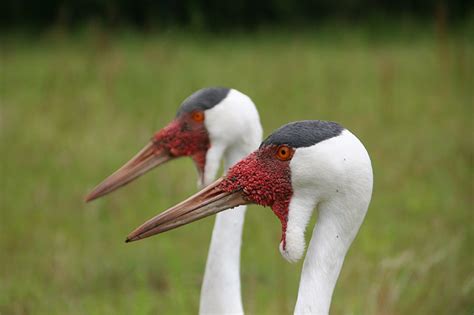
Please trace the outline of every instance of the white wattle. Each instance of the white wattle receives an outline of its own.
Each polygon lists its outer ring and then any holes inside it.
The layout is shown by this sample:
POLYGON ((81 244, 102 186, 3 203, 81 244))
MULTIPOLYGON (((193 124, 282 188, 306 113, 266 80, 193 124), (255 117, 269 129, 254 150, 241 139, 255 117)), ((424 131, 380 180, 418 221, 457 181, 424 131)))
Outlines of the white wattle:
MULTIPOLYGON (((211 239, 201 292, 199 314, 244 314, 241 293, 240 270, 240 255, 243 227, 246 207, 242 206, 226 211, 217 214, 211 239)), ((262 131, 257 110, 249 97, 235 90, 231 90, 226 98, 220 104, 205 112, 205 122, 211 142, 211 147, 207 152, 203 181, 204 186, 210 184, 216 176, 222 156, 224 156, 224 169, 226 170, 258 147, 262 136, 262 131)))
POLYGON ((292 176, 293 196, 289 206, 286 251, 282 253, 285 258, 292 261, 301 258, 305 247, 304 238, 304 231, 309 221, 314 208, 318 209, 319 214, 307 252, 303 267, 295 310, 295 314, 328 314, 334 289, 342 267, 345 256, 365 216, 371 198, 373 178, 370 159, 362 143, 350 131, 344 130, 340 136, 329 139, 310 147, 297 149, 290 164, 292 176))
POLYGON ((292 263, 297 261, 302 258, 305 248, 305 232, 306 226, 309 222, 315 206, 314 193, 311 189, 305 189, 305 187, 301 187, 295 191, 291 200, 289 207, 292 211, 289 212, 289 219, 287 224, 286 237, 286 245, 284 250, 281 242, 279 248, 283 257, 288 261, 292 263))

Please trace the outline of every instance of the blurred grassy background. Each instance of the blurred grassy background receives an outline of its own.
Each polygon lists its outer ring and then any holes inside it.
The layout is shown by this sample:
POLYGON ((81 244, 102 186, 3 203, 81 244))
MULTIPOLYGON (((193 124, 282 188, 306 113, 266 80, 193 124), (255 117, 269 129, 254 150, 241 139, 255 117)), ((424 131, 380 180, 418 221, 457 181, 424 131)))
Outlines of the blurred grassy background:
MULTIPOLYGON (((127 233, 153 215, 196 191, 194 167, 188 158, 169 163, 122 190, 88 205, 81 200, 86 192, 139 150, 154 132, 171 120, 182 100, 200 87, 216 85, 234 87, 251 96, 259 108, 265 136, 285 122, 306 119, 336 120, 354 132, 365 144, 373 160, 375 183, 373 198, 367 218, 347 257, 332 303, 332 314, 472 314, 474 310, 473 147, 474 49, 472 25, 446 34, 424 26, 389 32, 377 29, 332 28, 294 33, 265 31, 251 35, 217 36, 175 33, 145 35, 126 31, 110 34, 93 27, 72 36, 55 30, 36 38, 14 33, 2 36, 0 131, 2 183, 0 221, 0 314, 186 314, 197 313, 200 287, 213 223, 213 217, 154 238, 131 244, 122 243, 127 233)), ((278 253, 281 225, 269 209, 252 206, 247 215, 242 254, 242 275, 244 306, 248 314, 290 314, 296 300, 301 263, 287 264, 278 253)))

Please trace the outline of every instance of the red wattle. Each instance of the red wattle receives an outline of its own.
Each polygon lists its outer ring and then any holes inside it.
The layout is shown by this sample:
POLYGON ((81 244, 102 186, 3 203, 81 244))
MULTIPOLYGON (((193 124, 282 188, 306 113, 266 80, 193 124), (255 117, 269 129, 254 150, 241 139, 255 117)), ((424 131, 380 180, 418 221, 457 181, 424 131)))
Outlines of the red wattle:
POLYGON ((176 119, 155 134, 153 139, 155 143, 168 151, 173 157, 188 156, 192 157, 198 167, 203 171, 206 160, 206 154, 210 146, 210 141, 207 131, 202 123, 195 122, 189 119, 189 117, 182 117, 176 119))
POLYGON ((291 177, 289 161, 281 161, 275 157, 277 146, 265 146, 254 152, 232 167, 228 172, 225 178, 219 186, 222 190, 231 192, 232 191, 242 190, 247 198, 251 201, 263 206, 270 206, 275 214, 281 222, 282 226, 282 235, 283 249, 286 249, 286 232, 288 216, 288 208, 293 192, 291 184, 291 177))

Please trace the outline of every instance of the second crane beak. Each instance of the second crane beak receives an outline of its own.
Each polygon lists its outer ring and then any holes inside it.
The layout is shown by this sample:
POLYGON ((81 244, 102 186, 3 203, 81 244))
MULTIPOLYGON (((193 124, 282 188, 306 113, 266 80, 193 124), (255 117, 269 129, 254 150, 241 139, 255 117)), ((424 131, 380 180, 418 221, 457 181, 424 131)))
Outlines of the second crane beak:
POLYGON ((219 188, 219 184, 224 180, 221 178, 189 198, 169 209, 154 217, 143 224, 128 235, 126 242, 134 241, 167 231, 192 222, 234 207, 251 203, 246 198, 241 190, 230 192, 225 191, 219 188))
POLYGON ((168 151, 158 146, 153 142, 149 142, 142 150, 123 166, 107 178, 90 192, 85 198, 86 201, 91 201, 107 194, 127 184, 153 168, 168 161, 173 158, 168 151))

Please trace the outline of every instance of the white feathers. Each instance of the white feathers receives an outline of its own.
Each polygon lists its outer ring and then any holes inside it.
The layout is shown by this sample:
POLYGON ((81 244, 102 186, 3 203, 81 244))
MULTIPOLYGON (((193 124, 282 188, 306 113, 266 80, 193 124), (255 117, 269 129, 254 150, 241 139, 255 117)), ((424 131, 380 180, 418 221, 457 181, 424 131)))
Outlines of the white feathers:
POLYGON ((201 292, 200 307, 199 314, 243 314, 243 308, 241 294, 240 271, 240 256, 242 232, 246 207, 242 206, 217 214, 212 235, 201 292))
POLYGON ((281 254, 288 262, 293 263, 298 261, 302 256, 304 254, 305 246, 304 230, 293 226, 289 232, 289 234, 287 229, 285 244, 285 248, 283 248, 283 242, 280 242, 279 249, 281 254))
MULTIPOLYGON (((242 206, 217 214, 211 240, 201 293, 199 314, 243 314, 240 279, 240 254, 243 224, 246 206, 242 206)), ((203 182, 204 186, 210 184, 218 171, 221 158, 225 156, 224 165, 225 170, 257 148, 261 141, 262 133, 259 116, 254 104, 249 97, 236 90, 231 90, 226 98, 217 105, 210 109, 205 111, 205 125, 209 134, 211 146, 207 153, 203 182)))
MULTIPOLYGON (((345 256, 365 216, 372 193, 372 169, 370 159, 362 143, 350 131, 344 130, 339 136, 326 140, 309 147, 297 149, 290 163, 293 195, 289 205, 288 218, 285 239, 285 248, 280 243, 280 252, 285 259, 291 262, 301 259, 305 250, 305 231, 314 209, 318 208, 319 214, 307 252, 303 267, 297 301, 294 314, 328 314, 335 285, 344 261, 345 256)), ((240 207, 227 213, 225 217, 219 212, 212 238, 202 290, 200 313, 243 313, 240 291, 240 275, 239 271, 241 235, 245 208, 240 207)), ((218 170, 220 158, 224 155, 226 159, 226 169, 256 148, 261 140, 262 131, 257 111, 250 98, 235 90, 231 90, 226 98, 219 104, 205 112, 205 122, 211 142, 211 149, 207 152, 204 179, 204 183, 209 183, 218 170)))
MULTIPOLYGON (((296 186, 292 183, 293 189, 293 195, 290 202, 289 209, 287 227, 285 235, 286 241, 286 246, 284 251, 281 242, 280 245, 280 252, 285 259, 290 262, 295 262, 302 258, 305 248, 305 235, 304 235, 306 227, 309 222, 315 206, 315 192, 309 187, 302 186, 298 181, 296 186)), ((294 177, 292 174, 292 182, 294 177)))
POLYGON ((344 130, 340 136, 329 139, 307 148, 298 148, 290 164, 293 190, 294 194, 289 207, 287 230, 287 240, 296 240, 287 243, 287 253, 283 254, 285 258, 300 258, 305 245, 303 235, 310 218, 313 208, 317 206, 319 214, 308 249, 303 267, 297 301, 294 314, 328 314, 333 291, 346 254, 365 216, 372 193, 372 169, 370 159, 362 143, 350 131, 344 130))
POLYGON ((354 135, 345 129, 340 136, 328 139, 310 147, 298 148, 295 153, 290 163, 293 194, 289 207, 286 237, 287 243, 285 257, 300 258, 305 246, 304 241, 300 236, 291 234, 303 234, 316 204, 328 200, 349 194, 356 200, 361 200, 365 203, 369 203, 372 187, 372 171, 369 157, 364 147, 354 135))
MULTIPOLYGON (((224 147, 226 152, 234 151, 235 158, 227 167, 231 166, 245 156, 257 148, 261 142, 262 130, 258 113, 254 104, 250 98, 244 94, 236 90, 232 89, 227 96, 217 105, 210 109, 205 111, 205 125, 208 131, 211 143, 211 147, 224 147)), ((208 168, 208 162, 205 167, 208 168)), ((213 153, 207 152, 211 155, 213 153)))

